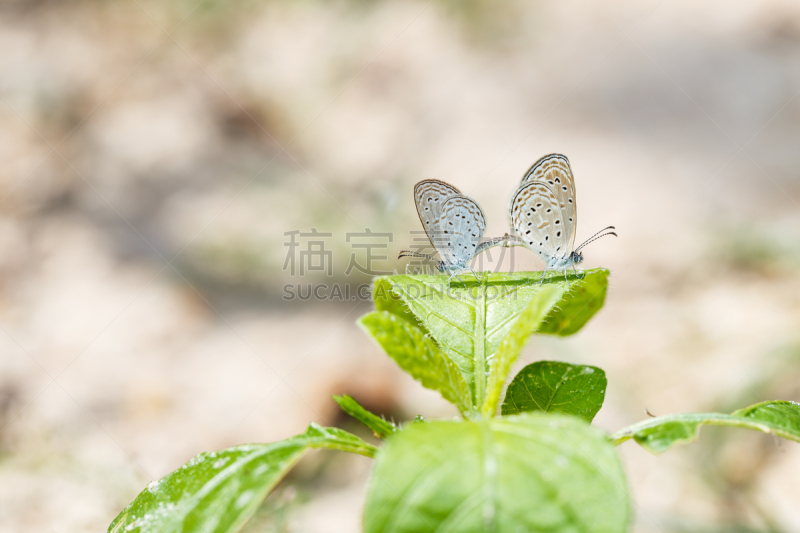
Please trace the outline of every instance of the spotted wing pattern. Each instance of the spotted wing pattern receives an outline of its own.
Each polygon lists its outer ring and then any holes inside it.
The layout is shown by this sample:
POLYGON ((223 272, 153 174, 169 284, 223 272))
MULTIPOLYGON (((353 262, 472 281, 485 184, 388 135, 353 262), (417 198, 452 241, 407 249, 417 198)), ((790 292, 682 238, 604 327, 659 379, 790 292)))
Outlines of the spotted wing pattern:
POLYGON ((460 191, 454 187, 448 184, 438 180, 424 180, 417 183, 414 188, 414 196, 416 208, 423 227, 429 239, 436 249, 440 251, 435 241, 436 237, 433 233, 441 215, 443 205, 448 198, 455 195, 460 195, 460 191))
POLYGON ((577 224, 577 216, 575 186, 573 174, 567 157, 560 154, 549 154, 539 159, 523 176, 521 186, 527 183, 539 182, 547 185, 558 201, 560 209, 564 210, 562 223, 567 228, 566 235, 570 238, 567 247, 571 251, 574 245, 575 232, 577 224))
POLYGON ((440 216, 435 226, 436 241, 432 237, 432 242, 446 264, 463 267, 476 255, 478 247, 486 228, 486 222, 481 209, 475 201, 465 196, 458 194, 447 199, 442 206, 440 216))
POLYGON ((545 262, 550 263, 552 259, 568 256, 572 251, 572 242, 574 238, 574 217, 571 221, 566 209, 548 186, 540 181, 533 181, 521 185, 512 199, 510 212, 512 225, 516 233, 522 240, 524 245, 539 255, 545 262))

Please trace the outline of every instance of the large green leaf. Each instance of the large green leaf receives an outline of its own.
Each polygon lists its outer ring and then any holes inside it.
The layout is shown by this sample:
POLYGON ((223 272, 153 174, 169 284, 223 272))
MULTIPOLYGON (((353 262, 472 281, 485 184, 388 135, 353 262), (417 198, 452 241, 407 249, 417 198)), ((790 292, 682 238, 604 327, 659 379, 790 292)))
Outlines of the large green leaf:
POLYGON ((520 313, 513 326, 503 339, 496 353, 492 358, 488 378, 486 399, 482 407, 482 414, 493 416, 496 412, 501 392, 513 364, 530 337, 530 333, 537 329, 563 293, 555 288, 547 286, 537 297, 532 299, 527 308, 520 313))
POLYGON ((360 318, 358 323, 369 335, 373 337, 389 356, 395 360, 399 366, 428 388, 439 391, 445 399, 456 405, 463 415, 472 412, 472 402, 468 386, 458 368, 421 329, 399 316, 386 311, 371 312, 360 318))
POLYGON ((243 445, 216 452, 202 453, 177 470, 152 483, 128 506, 116 517, 109 527, 109 533, 135 532, 140 533, 225 533, 238 531, 251 516, 278 482, 297 462, 306 450, 313 448, 329 448, 373 457, 377 449, 355 436, 340 429, 324 428, 312 423, 305 433, 277 443, 243 445))
POLYGON ((728 426, 745 428, 773 434, 779 437, 800 442, 800 404, 788 401, 767 401, 736 411, 732 414, 712 413, 694 413, 674 414, 656 417, 630 426, 612 435, 613 442, 617 445, 632 438, 651 453, 661 453, 676 445, 694 442, 699 434, 700 425, 728 426))
POLYGON ((378 455, 364 512, 364 529, 367 533, 436 531, 441 532, 510 532, 523 531, 621 533, 628 529, 629 505, 625 477, 617 454, 603 433, 576 418, 547 414, 525 414, 511 417, 455 422, 432 422, 412 425, 390 437, 378 455))
POLYGON ((552 361, 538 361, 525 367, 517 374, 508 387, 501 411, 503 415, 510 415, 533 411, 556 412, 577 416, 590 423, 603 404, 607 381, 604 371, 597 367, 571 364, 552 361))
POLYGON ((585 272, 585 277, 576 283, 571 283, 568 290, 559 303, 556 310, 550 314, 537 331, 538 333, 565 336, 571 335, 579 331, 598 310, 603 306, 607 290, 609 271, 601 268, 585 272))
POLYGON ((342 396, 333 396, 333 398, 344 412, 355 418, 372 430, 375 435, 380 438, 385 438, 397 429, 395 425, 372 413, 359 404, 357 401, 348 395, 342 396))
MULTIPOLYGON (((376 306, 414 324, 419 323, 422 333, 428 332, 447 356, 457 365, 469 387, 472 403, 476 408, 496 406, 497 398, 486 402, 490 380, 493 395, 498 396, 497 383, 501 386, 506 375, 491 377, 493 361, 505 337, 511 332, 520 316, 527 309, 537 310, 524 321, 530 328, 528 333, 571 334, 579 330, 602 305, 606 290, 608 270, 599 269, 585 272, 582 277, 571 276, 567 282, 561 273, 553 273, 540 284, 541 274, 533 272, 502 274, 483 273, 479 281, 467 276, 461 281, 446 276, 402 275, 378 278, 375 283, 376 306)), ((512 349, 520 350, 525 331, 516 331, 512 342, 495 367, 500 374, 516 356, 512 349)))
POLYGON ((392 284, 387 277, 377 278, 373 285, 372 297, 378 311, 386 311, 394 314, 404 319, 420 328, 424 333, 428 333, 424 323, 417 318, 411 311, 408 306, 400 296, 392 290, 392 284))

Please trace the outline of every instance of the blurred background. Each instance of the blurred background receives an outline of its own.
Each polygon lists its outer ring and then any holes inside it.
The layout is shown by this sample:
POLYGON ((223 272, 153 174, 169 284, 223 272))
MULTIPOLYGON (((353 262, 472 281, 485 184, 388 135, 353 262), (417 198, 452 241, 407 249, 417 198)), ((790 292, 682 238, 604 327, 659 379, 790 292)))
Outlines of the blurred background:
MULTIPOLYGON (((393 260, 421 228, 412 201, 412 184, 427 177, 446 180, 481 202, 489 223, 487 236, 504 233, 509 196, 529 164, 548 152, 562 152, 572 160, 580 207, 578 242, 611 223, 621 235, 589 246, 585 267, 608 267, 613 274, 605 308, 576 337, 531 339, 518 366, 546 358, 600 366, 608 372, 608 395, 596 423, 610 432, 655 413, 736 409, 768 398, 800 401, 800 4, 792 0, 633 1, 343 0, 336 1, 106 0, 4 0, 0 5, 0 518, 1 531, 103 532, 116 514, 145 486, 205 450, 290 437, 314 421, 364 433, 331 402, 330 395, 348 393, 368 407, 398 421, 455 414, 441 398, 407 378, 354 324, 371 304, 342 298, 292 299, 286 294, 311 283, 357 287, 371 278, 352 264, 381 255, 370 270, 403 271, 406 263, 393 260)), ((636 507, 636 532, 800 532, 800 445, 733 429, 703 429, 700 442, 654 457, 630 443, 621 446, 636 507)), ((317 451, 309 455, 267 502, 246 531, 357 532, 370 463, 362 458, 317 451)), ((541 269, 529 252, 517 250, 515 269, 541 269)))

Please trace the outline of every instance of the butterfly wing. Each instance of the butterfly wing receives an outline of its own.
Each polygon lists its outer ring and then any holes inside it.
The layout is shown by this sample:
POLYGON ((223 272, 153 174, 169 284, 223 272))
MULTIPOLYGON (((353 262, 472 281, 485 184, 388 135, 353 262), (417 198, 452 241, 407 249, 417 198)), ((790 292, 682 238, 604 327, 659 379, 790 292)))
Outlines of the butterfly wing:
POLYGON ((570 164, 566 156, 559 154, 549 154, 539 159, 523 176, 521 186, 527 183, 539 182, 547 185, 558 201, 559 207, 563 212, 561 223, 565 232, 569 239, 567 247, 570 252, 573 248, 577 223, 576 197, 574 179, 570 164))
POLYGON ((481 209, 475 201, 468 197, 458 194, 447 199, 442 206, 440 217, 436 225, 440 240, 441 248, 435 244, 445 263, 455 266, 463 266, 475 256, 486 228, 486 221, 481 209))
POLYGON ((431 243, 440 254, 442 250, 437 246, 437 242, 442 240, 441 236, 437 235, 438 232, 437 225, 442 213, 442 208, 446 200, 453 195, 459 195, 460 191, 454 187, 444 182, 437 180, 424 180, 417 183, 414 188, 414 199, 419 218, 426 233, 431 243))
POLYGON ((574 230, 570 236, 567 230, 567 213, 554 193, 546 184, 539 181, 531 181, 521 185, 512 199, 510 212, 512 225, 516 233, 522 240, 524 245, 536 253, 548 263, 555 258, 560 258, 570 254, 572 250, 572 240, 574 240, 574 230))

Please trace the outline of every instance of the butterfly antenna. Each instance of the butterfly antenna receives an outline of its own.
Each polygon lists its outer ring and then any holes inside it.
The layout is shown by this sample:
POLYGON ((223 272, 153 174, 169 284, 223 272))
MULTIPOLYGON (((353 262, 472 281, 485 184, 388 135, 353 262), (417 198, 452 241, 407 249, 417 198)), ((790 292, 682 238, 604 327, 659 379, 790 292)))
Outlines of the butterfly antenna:
POLYGON ((600 238, 608 235, 612 235, 617 236, 617 234, 613 231, 605 231, 611 229, 616 229, 612 226, 608 226, 610 227, 604 229, 597 233, 579 246, 579 247, 575 249, 575 253, 579 252, 582 248, 600 238))
POLYGON ((607 231, 608 230, 615 230, 615 226, 609 226, 597 232, 586 240, 586 241, 577 248, 576 251, 583 247, 584 246, 593 239, 602 233, 607 231))
POLYGON ((423 258, 431 260, 437 260, 429 255, 417 252, 404 250, 398 255, 398 259, 405 257, 414 257, 423 258))

